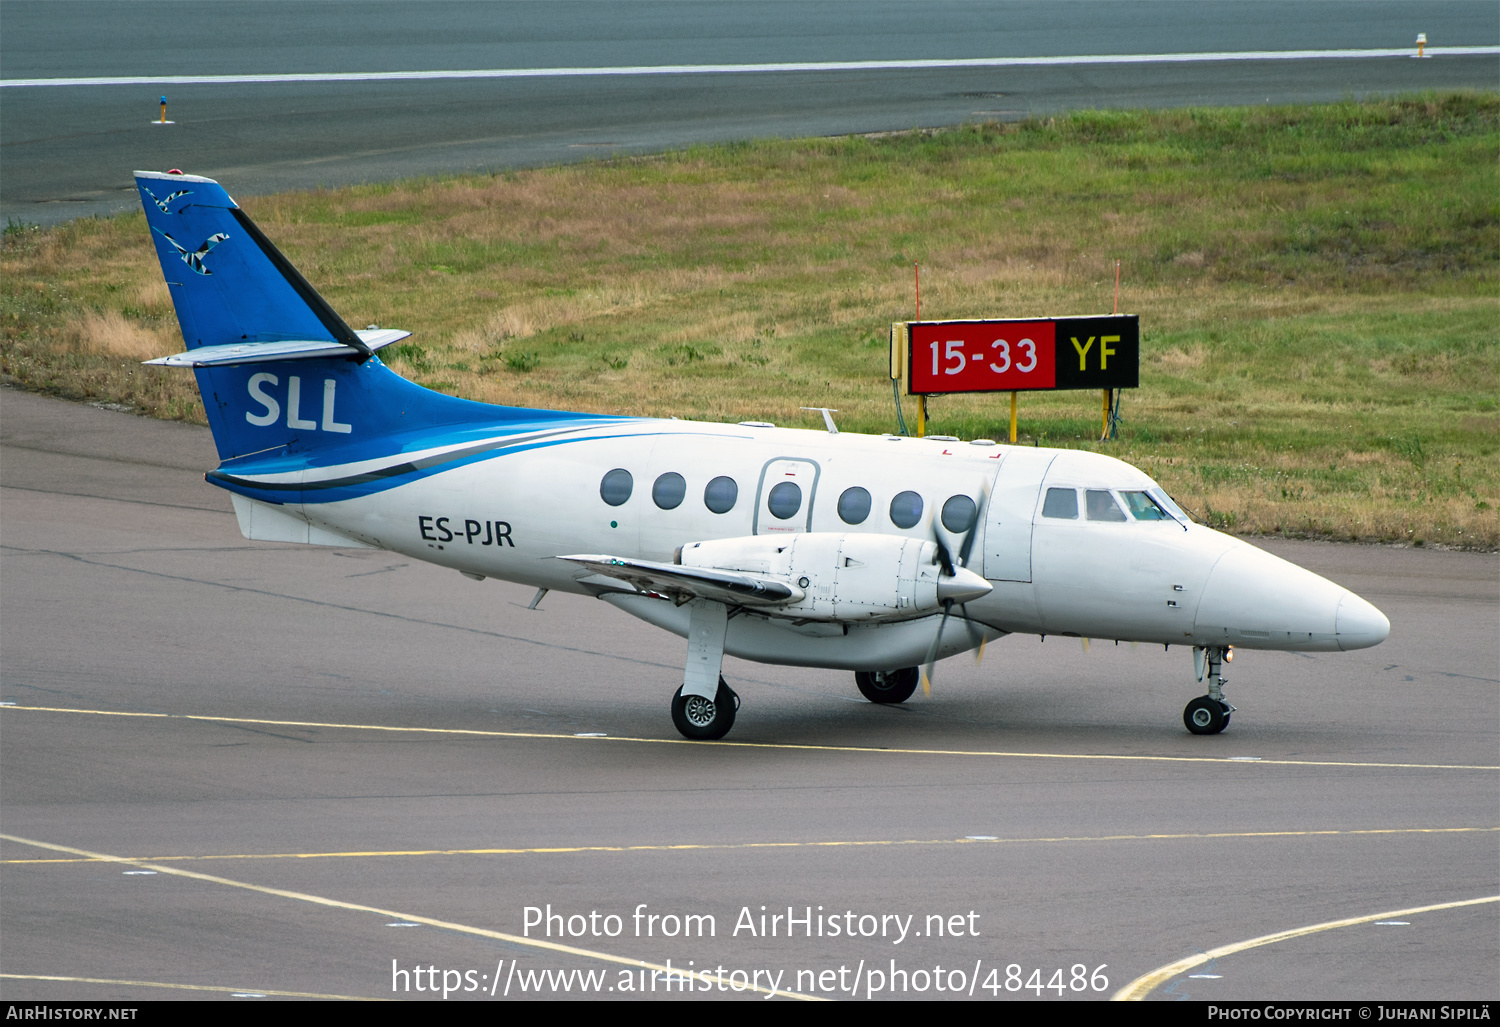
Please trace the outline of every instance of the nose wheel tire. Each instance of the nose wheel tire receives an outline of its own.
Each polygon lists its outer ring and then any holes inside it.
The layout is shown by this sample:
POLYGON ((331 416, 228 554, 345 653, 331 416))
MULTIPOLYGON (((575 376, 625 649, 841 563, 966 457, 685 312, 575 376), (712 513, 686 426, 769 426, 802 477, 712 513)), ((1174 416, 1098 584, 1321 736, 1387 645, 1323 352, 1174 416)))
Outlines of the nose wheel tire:
POLYGON ((1225 703, 1214 699, 1209 696, 1199 696, 1186 705, 1183 715, 1184 724, 1191 733, 1201 735, 1217 734, 1223 731, 1230 721, 1231 708, 1225 703))
POLYGON ((718 740, 725 736, 733 726, 740 698, 720 677, 715 698, 710 700, 698 695, 684 695, 680 687, 674 695, 671 704, 671 714, 674 725, 683 736, 691 740, 718 740))
POLYGON ((913 694, 920 680, 920 671, 915 666, 898 670, 883 672, 855 672, 856 686, 863 696, 873 703, 882 704, 895 704, 903 702, 913 694))

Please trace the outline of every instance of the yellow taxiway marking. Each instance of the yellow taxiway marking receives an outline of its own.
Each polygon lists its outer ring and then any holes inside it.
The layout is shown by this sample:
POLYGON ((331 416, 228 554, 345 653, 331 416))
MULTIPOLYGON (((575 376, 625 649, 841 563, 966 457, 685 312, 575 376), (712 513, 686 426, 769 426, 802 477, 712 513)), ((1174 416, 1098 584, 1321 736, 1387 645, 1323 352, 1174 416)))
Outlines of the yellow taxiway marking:
MULTIPOLYGON (((357 996, 273 990, 268 989, 194 985, 177 983, 118 979, 106 979, 72 976, 0 973, 0 979, 44 981, 111 985, 220 993, 228 995, 243 995, 247 997, 283 997, 351 1001, 386 1001, 390 1000, 357 996)), ((80 1005, 87 1004, 78 999, 80 1005)))
MULTIPOLYGON (((1192 833, 1167 833, 1097 836, 1019 837, 976 837, 929 839, 852 840, 634 845, 559 846, 555 847, 346 851, 290 853, 178 855, 128 857, 136 861, 165 862, 239 860, 359 858, 488 855, 535 855, 813 848, 829 848, 1141 841, 1242 839, 1413 834, 1446 834, 1500 832, 1500 827, 1453 827, 1445 828, 1410 828, 1192 833)), ((0 865, 29 864, 55 865, 111 861, 118 857, 21 859, 0 860, 0 865)))
POLYGON ((1262 936, 1220 947, 1182 959, 1152 971, 1134 980, 1111 996, 1111 1001, 1138 1001, 1144 999, 1150 992, 1175 976, 1211 960, 1224 957, 1250 949, 1334 929, 1429 912, 1499 902, 1500 894, 1480 898, 1395 910, 1312 925, 1262 936))
MULTIPOLYGON (((421 924, 524 946, 622 965, 634 969, 642 969, 682 976, 706 983, 733 986, 729 980, 703 971, 688 971, 582 948, 371 906, 215 876, 136 858, 116 856, 0 833, 0 839, 53 851, 65 852, 94 861, 103 861, 135 866, 148 870, 333 908, 374 914, 400 921, 421 924)), ((738 989, 810 1001, 827 1001, 819 997, 751 984, 738 989)))
POLYGON ((573 742, 616 742, 659 745, 702 745, 718 747, 879 754, 1056 759, 1064 760, 1234 764, 1245 766, 1266 765, 1327 767, 1500 771, 1500 765, 1466 765, 1276 759, 1272 758, 1159 756, 1149 755, 1093 754, 895 748, 787 743, 718 741, 641 737, 396 726, 292 721, 252 718, 6 705, 0 708, 6 710, 208 722, 219 723, 477 737, 563 740, 573 742))

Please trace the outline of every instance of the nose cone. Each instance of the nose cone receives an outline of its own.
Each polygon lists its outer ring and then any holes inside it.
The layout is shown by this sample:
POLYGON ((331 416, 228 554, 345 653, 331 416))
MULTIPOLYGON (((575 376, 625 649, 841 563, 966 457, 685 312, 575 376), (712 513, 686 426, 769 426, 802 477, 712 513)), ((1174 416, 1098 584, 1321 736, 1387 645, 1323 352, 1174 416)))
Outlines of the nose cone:
POLYGON ((938 599, 941 603, 950 601, 962 604, 982 597, 991 592, 993 587, 987 580, 976 573, 963 567, 956 567, 952 576, 941 576, 936 586, 938 599))
POLYGON ((1336 617, 1336 633, 1340 649, 1347 650, 1371 647, 1380 643, 1388 637, 1390 626, 1388 618, 1370 603, 1351 592, 1346 592, 1340 601, 1336 617))
POLYGON ((1195 617, 1194 643, 1200 645, 1232 645, 1254 649, 1322 651, 1339 651, 1337 616, 1343 597, 1352 595, 1340 586, 1302 568, 1246 544, 1239 544, 1224 553, 1209 575, 1195 617))

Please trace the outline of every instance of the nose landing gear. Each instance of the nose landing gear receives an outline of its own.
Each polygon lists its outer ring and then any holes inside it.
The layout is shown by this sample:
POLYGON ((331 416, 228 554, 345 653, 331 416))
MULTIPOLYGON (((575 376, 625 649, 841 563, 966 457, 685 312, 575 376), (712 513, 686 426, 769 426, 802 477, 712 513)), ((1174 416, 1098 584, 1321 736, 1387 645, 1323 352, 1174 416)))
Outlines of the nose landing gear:
POLYGON ((1221 733, 1227 725, 1235 708, 1224 699, 1223 687, 1227 680, 1221 674, 1222 663, 1228 658, 1228 647, 1195 647, 1194 655, 1198 681, 1208 678, 1208 695, 1196 698, 1188 703, 1183 714, 1184 724, 1191 733, 1202 735, 1221 733))
POLYGON ((1220 732, 1229 724, 1231 708, 1228 703, 1213 699, 1209 696, 1201 696, 1191 701, 1184 710, 1184 723, 1188 730, 1195 734, 1215 734, 1220 732))

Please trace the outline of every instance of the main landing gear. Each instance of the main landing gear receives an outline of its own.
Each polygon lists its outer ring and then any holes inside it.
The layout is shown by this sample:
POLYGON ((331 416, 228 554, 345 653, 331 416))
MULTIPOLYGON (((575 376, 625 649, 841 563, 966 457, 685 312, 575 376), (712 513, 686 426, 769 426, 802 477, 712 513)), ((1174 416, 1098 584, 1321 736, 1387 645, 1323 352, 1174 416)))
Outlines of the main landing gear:
POLYGON ((689 600, 689 622, 687 656, 683 684, 674 695, 671 704, 671 714, 674 725, 683 736, 694 741, 717 740, 725 736, 733 726, 740 699, 726 683, 720 673, 729 612, 724 604, 702 599, 689 600))
POLYGON ((1227 647, 1194 647, 1195 666, 1198 680, 1208 679, 1208 694, 1197 698, 1188 703, 1183 712, 1184 724, 1191 733, 1201 735, 1221 733, 1229 723, 1235 708, 1224 699, 1223 688, 1226 680, 1221 673, 1222 662, 1232 658, 1227 647))
POLYGON ((903 702, 913 694, 920 680, 920 670, 916 666, 893 671, 855 672, 856 685, 863 696, 873 703, 882 704, 897 704, 903 702))
POLYGON ((720 676, 715 697, 711 700, 697 694, 685 694, 680 687, 672 699, 671 712, 674 725, 683 736, 692 740, 718 740, 728 733, 734 724, 736 712, 739 706, 739 697, 720 676))

